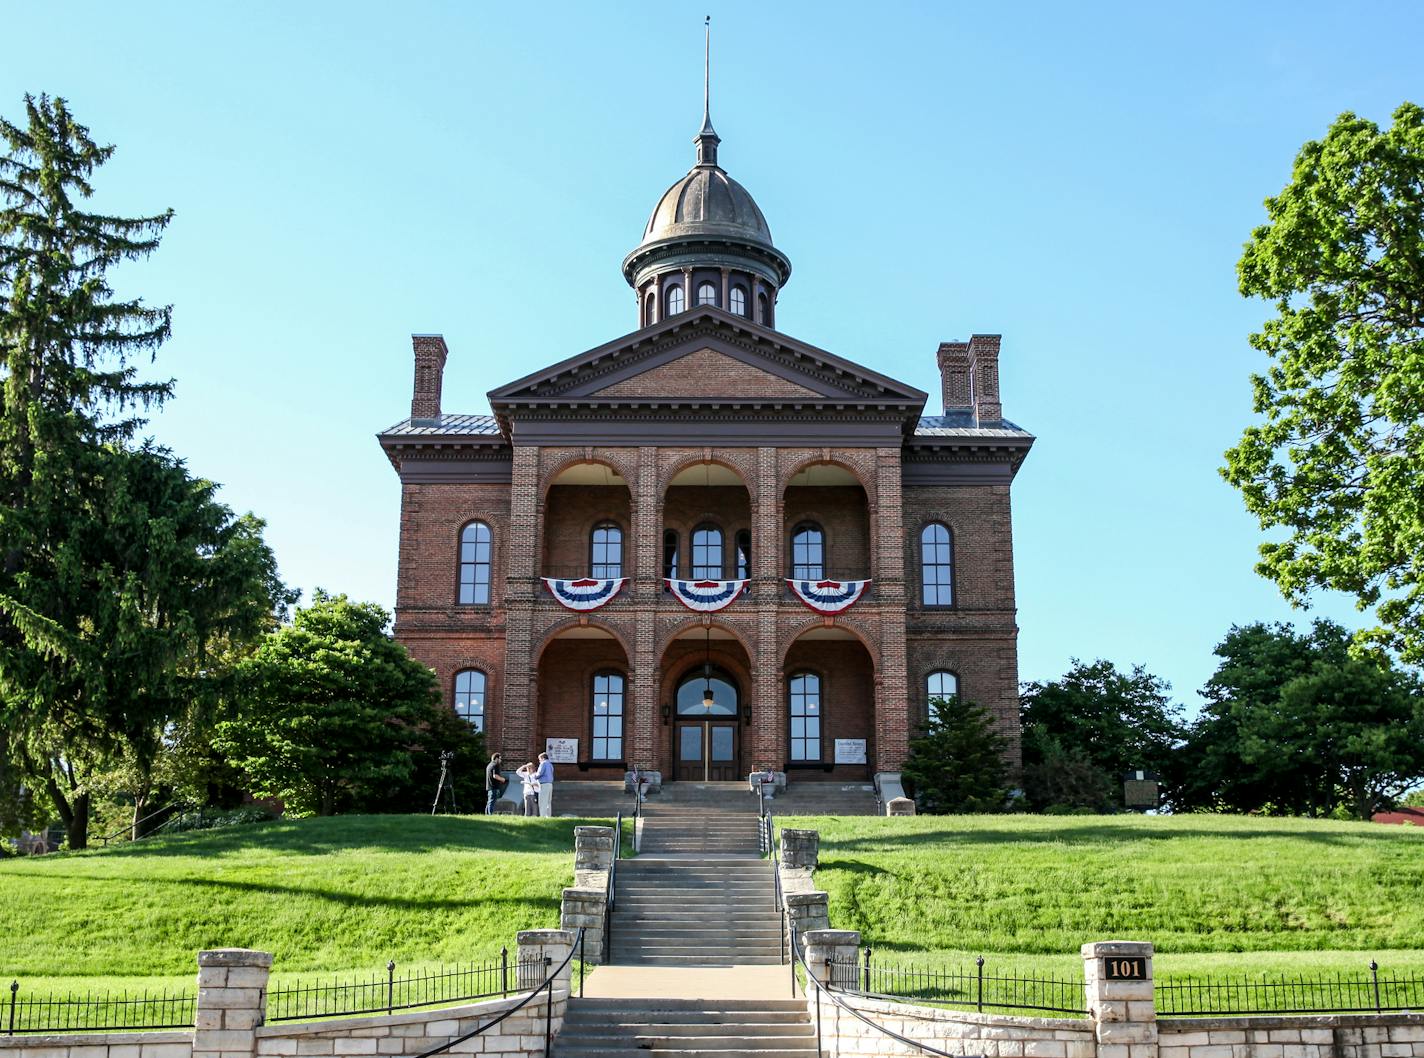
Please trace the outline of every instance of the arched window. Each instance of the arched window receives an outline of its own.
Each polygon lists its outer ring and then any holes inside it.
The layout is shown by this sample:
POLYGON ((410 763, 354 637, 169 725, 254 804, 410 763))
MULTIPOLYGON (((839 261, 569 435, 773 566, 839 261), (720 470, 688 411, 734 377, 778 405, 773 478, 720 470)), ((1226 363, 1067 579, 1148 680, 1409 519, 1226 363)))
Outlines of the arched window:
POLYGON ((663 536, 663 573, 665 578, 676 579, 679 575, 679 543, 677 530, 672 529, 666 529, 663 536))
POLYGON ((749 579, 751 568, 751 534, 747 529, 737 532, 735 539, 736 559, 736 579, 749 579))
POLYGON ((949 700, 958 696, 958 677, 953 672, 945 670, 939 670, 927 674, 927 715, 932 717, 937 711, 939 702, 949 700))
POLYGON ((667 294, 667 315, 670 316, 678 314, 684 311, 685 303, 685 297, 681 286, 674 285, 669 288, 667 294))
POLYGON ((617 671, 598 672, 592 679, 592 744, 591 759, 597 761, 621 761, 623 757, 623 736, 625 677, 617 671))
POLYGON ((921 534, 921 553, 922 601, 925 606, 953 606, 952 536, 946 525, 937 522, 926 525, 921 534))
POLYGON ((818 580, 825 577, 825 558, 824 533, 820 526, 814 523, 806 523, 797 527, 792 533, 792 579, 818 580))
POLYGON ((646 296, 644 300, 644 317, 643 322, 644 326, 649 326, 654 322, 655 302, 655 295, 650 291, 646 296))
POLYGON ((688 672, 679 683, 676 693, 676 709, 678 717, 691 717, 695 718, 737 716, 739 711, 739 691, 734 679, 726 672, 714 666, 702 665, 688 672), (712 692, 712 703, 710 707, 706 704, 708 691, 712 692))
POLYGON ((623 539, 621 527, 611 522, 603 522, 594 527, 591 536, 591 557, 590 576, 594 578, 617 578, 622 576, 622 547, 623 539))
POLYGON ((716 305, 717 301, 717 293, 715 285, 710 282, 704 282, 697 287, 697 305, 716 305))
POLYGON ((488 604, 490 600, 491 554, 491 532, 488 525, 477 521, 466 525, 462 531, 460 543, 458 599, 459 604, 488 604))
POLYGON ((454 685, 454 711, 456 715, 470 724, 476 731, 484 731, 484 713, 486 686, 486 677, 483 672, 476 670, 464 670, 456 673, 454 685))
POLYGON ((763 325, 769 325, 769 304, 767 296, 763 293, 759 293, 757 297, 757 317, 756 322, 763 325))
POLYGON ((694 579, 719 580, 723 578, 723 534, 721 529, 714 526, 701 526, 693 532, 691 545, 692 569, 691 574, 694 579))
POLYGON ((743 287, 735 286, 731 288, 729 295, 729 305, 731 313, 741 316, 746 316, 746 293, 743 287))
POLYGON ((790 760, 794 762, 818 762, 822 759, 821 744, 821 690, 820 677, 816 674, 803 672, 791 676, 788 682, 789 692, 790 760))

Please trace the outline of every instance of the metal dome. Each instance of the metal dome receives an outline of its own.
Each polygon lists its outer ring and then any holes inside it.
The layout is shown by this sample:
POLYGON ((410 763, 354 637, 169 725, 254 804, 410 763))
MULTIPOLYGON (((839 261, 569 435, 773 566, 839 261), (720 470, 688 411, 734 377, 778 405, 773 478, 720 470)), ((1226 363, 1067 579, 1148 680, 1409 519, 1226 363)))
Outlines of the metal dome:
POLYGON ((746 240, 768 248, 773 245, 770 231, 764 216, 748 191, 719 167, 698 165, 666 191, 655 207, 647 224, 640 246, 667 239, 691 236, 711 236, 739 241, 746 240))

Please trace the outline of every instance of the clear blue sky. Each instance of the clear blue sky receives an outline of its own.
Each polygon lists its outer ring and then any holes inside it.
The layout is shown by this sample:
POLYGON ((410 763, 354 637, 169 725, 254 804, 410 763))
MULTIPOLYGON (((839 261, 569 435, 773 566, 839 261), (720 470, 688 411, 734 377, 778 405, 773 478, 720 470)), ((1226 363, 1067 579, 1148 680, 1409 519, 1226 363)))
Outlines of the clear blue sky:
MULTIPOLYGON (((1214 666, 1211 650, 1231 623, 1294 616, 1252 568, 1260 533, 1215 468, 1250 416, 1248 375, 1260 362, 1245 340, 1265 311, 1237 296, 1233 266, 1266 197, 1285 184, 1296 149, 1347 108, 1384 124, 1399 101, 1424 102, 1424 5, 1293 3, 1244 4, 718 4, 714 6, 713 111, 724 166, 754 194, 796 270, 778 305, 781 329, 937 394, 936 343, 973 332, 1002 332, 1004 413, 1040 437, 1013 490, 1023 678, 1054 678, 1074 656, 1146 663, 1189 705, 1214 666)), ((317 585, 390 604, 394 596, 399 490, 373 435, 408 413, 411 332, 442 332, 450 343, 445 409, 483 413, 489 388, 634 329, 636 307, 618 269, 661 192, 691 165, 700 105, 703 8, 673 4, 199 3, 6 5, 0 112, 17 119, 24 91, 62 94, 98 137, 121 148, 100 177, 102 207, 132 213, 172 206, 178 214, 157 257, 122 274, 126 289, 175 306, 174 336, 154 370, 178 378, 178 397, 151 427, 236 507, 263 515, 285 578, 308 593, 317 585)), ((1322 599, 1316 611, 1357 622, 1349 601, 1322 599)))

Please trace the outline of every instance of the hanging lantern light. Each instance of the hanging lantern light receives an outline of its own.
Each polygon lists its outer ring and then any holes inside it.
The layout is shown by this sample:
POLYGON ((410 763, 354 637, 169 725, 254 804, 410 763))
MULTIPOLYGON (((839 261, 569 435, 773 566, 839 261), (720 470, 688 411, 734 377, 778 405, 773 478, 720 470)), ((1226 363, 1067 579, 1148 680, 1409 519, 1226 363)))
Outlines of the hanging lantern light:
POLYGON ((702 703, 704 709, 710 712, 715 705, 715 701, 711 685, 712 668, 710 658, 710 624, 706 633, 706 659, 704 665, 704 691, 702 703))

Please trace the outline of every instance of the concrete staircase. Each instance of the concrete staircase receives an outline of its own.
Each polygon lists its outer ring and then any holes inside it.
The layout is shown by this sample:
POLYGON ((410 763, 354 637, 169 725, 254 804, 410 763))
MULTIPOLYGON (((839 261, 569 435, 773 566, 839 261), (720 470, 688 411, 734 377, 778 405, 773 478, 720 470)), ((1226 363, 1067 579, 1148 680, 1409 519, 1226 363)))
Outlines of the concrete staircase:
POLYGON ((574 999, 552 1053, 559 1058, 592 1058, 596 1056, 676 1056, 680 1058, 805 1058, 816 1055, 815 1034, 804 999, 713 1000, 671 998, 667 999, 574 999))

